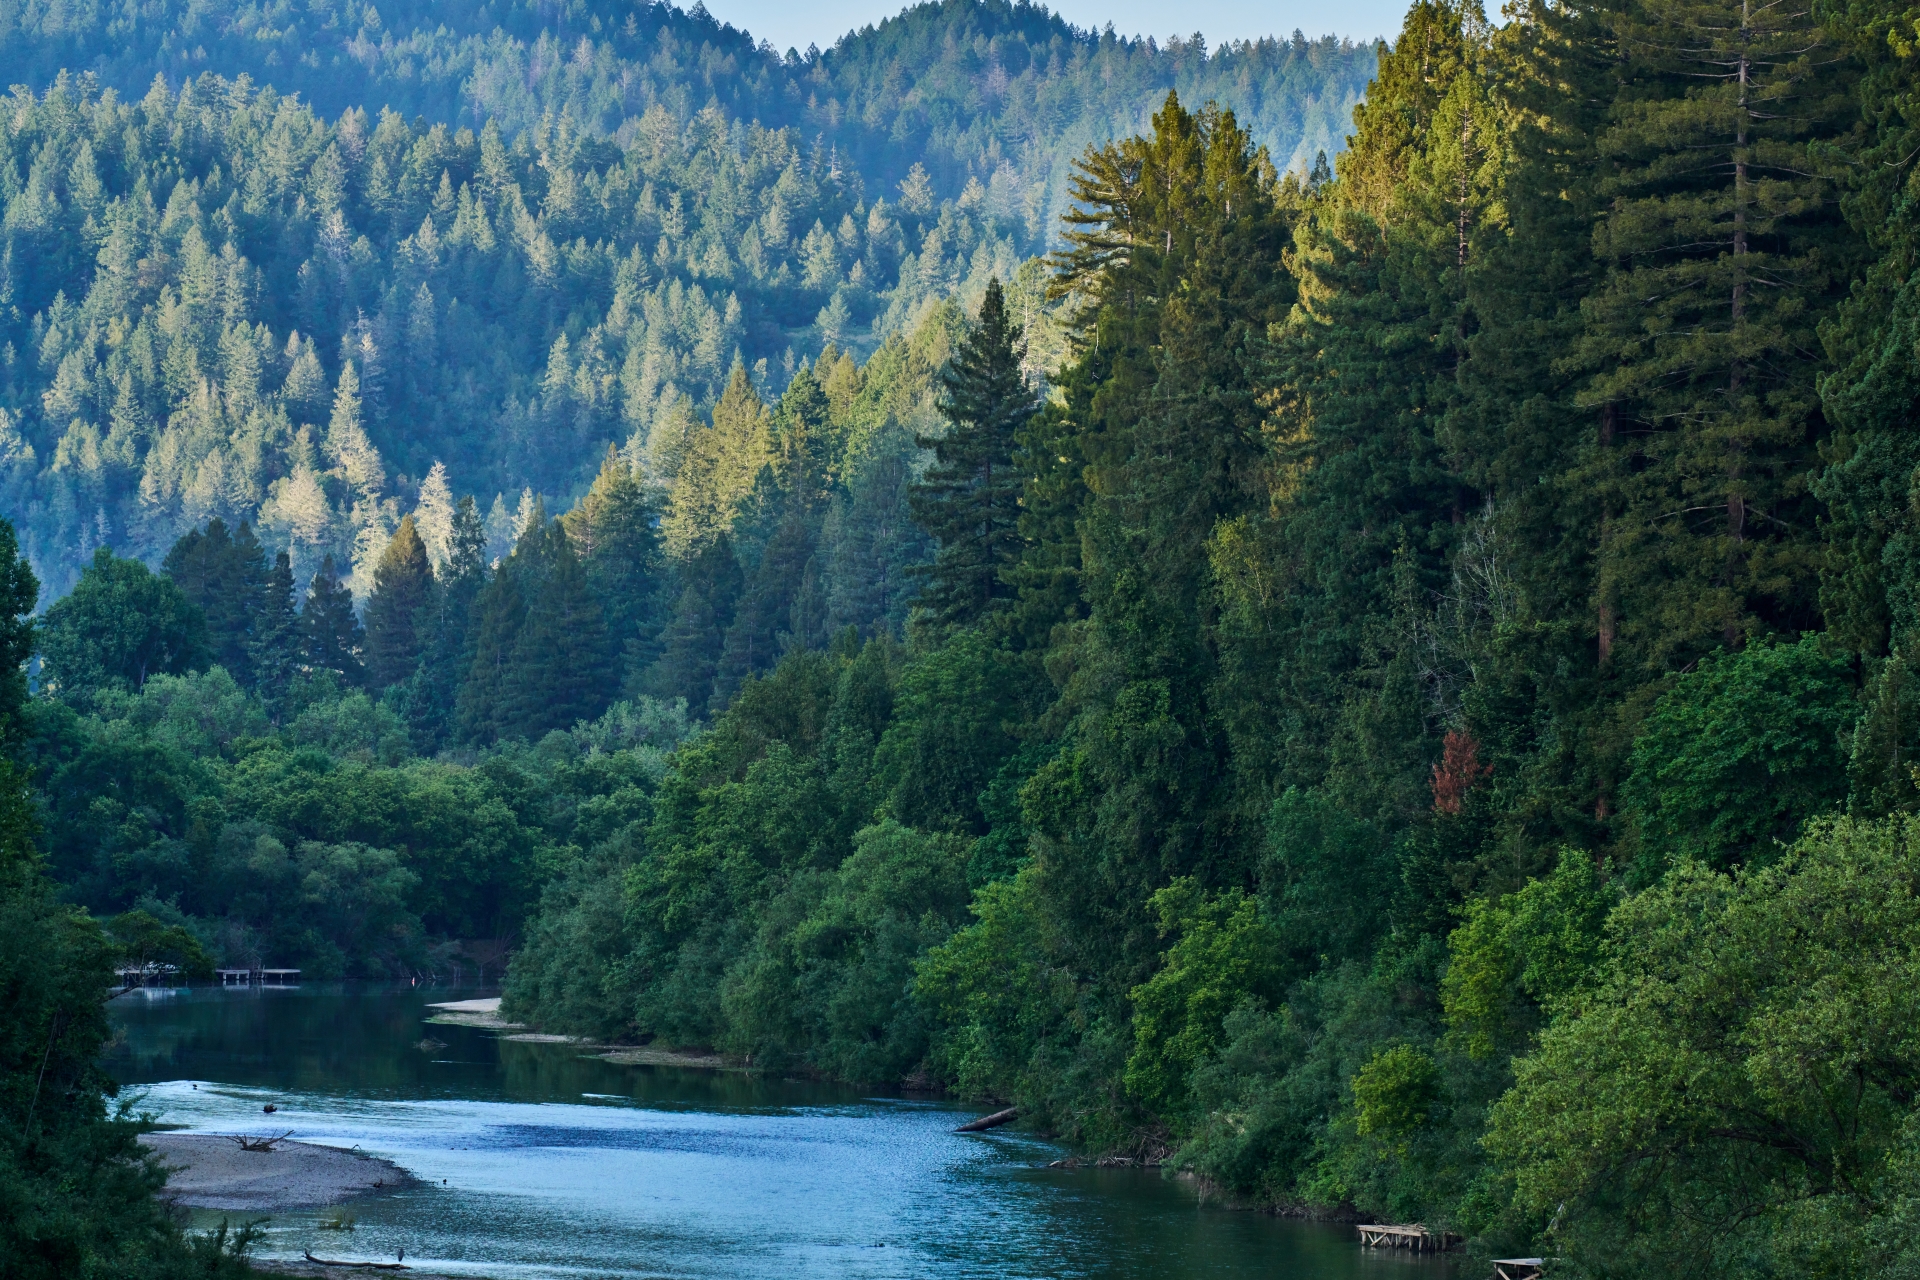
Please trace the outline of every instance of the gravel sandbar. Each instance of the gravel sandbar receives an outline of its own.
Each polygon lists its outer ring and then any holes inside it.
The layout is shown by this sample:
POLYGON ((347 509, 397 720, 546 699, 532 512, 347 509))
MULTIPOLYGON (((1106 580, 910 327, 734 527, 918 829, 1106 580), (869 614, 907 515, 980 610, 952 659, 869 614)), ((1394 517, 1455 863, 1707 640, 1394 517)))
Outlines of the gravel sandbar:
POLYGON ((429 1004, 427 1008, 439 1011, 425 1020, 430 1023, 499 1030, 518 1030, 526 1024, 505 1021, 499 1016, 500 996, 429 1004))
POLYGON ((270 1152, 244 1151, 232 1138, 216 1135, 163 1132, 142 1135, 139 1141, 159 1155, 170 1171, 164 1197, 183 1206, 216 1209, 263 1211, 330 1205, 369 1193, 412 1185, 412 1176, 389 1161, 337 1148, 282 1140, 270 1152))

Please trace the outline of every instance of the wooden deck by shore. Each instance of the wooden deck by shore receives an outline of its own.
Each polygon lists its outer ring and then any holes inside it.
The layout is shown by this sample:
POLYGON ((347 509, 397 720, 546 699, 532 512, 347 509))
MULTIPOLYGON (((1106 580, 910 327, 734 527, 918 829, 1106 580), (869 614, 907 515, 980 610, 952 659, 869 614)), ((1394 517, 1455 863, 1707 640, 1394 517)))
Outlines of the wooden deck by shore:
POLYGON ((1393 1225, 1389 1224, 1358 1224, 1361 1246, 1371 1248, 1403 1248, 1418 1252, 1443 1252, 1458 1242, 1458 1237, 1446 1232, 1437 1233, 1420 1224, 1393 1225))
POLYGON ((1494 1280, 1542 1280, 1544 1273, 1544 1258, 1504 1259, 1493 1260, 1495 1271, 1494 1280))

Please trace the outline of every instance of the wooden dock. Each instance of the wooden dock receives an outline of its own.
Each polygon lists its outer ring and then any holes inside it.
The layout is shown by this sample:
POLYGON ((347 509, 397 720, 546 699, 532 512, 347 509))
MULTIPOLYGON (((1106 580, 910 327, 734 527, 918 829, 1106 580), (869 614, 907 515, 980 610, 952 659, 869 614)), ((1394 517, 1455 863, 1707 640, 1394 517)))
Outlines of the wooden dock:
POLYGON ((122 966, 115 971, 124 991, 138 987, 184 985, 180 980, 180 970, 174 965, 152 962, 134 966, 122 966))
POLYGON ((1493 1260, 1495 1271, 1494 1280, 1541 1280, 1545 1261, 1541 1258, 1522 1258, 1518 1259, 1493 1260))
POLYGON ((1371 1248, 1403 1248, 1418 1252, 1440 1252, 1449 1249, 1458 1239, 1449 1233, 1436 1233, 1421 1224, 1391 1225, 1385 1224, 1359 1224, 1358 1229, 1361 1246, 1371 1248))
POLYGON ((301 970, 280 968, 271 969, 263 968, 240 969, 234 968, 214 969, 215 975, 222 985, 258 985, 291 986, 299 984, 301 970))

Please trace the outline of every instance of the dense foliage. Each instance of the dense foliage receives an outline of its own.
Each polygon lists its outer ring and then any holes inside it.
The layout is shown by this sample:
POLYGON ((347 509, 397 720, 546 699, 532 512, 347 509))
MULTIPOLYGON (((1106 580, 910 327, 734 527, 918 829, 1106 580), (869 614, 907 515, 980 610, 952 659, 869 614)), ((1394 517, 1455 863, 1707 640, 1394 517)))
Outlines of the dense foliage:
MULTIPOLYGON (((90 556, 36 634, 38 692, 0 708, 37 797, 47 869, 133 953, 378 975, 494 963, 513 944, 507 1010, 555 1032, 716 1048, 754 1064, 1015 1102, 1026 1121, 1091 1150, 1185 1167, 1250 1202, 1414 1219, 1579 1275, 1904 1275, 1913 1272, 1915 771, 1914 222, 1916 67, 1911 14, 1874 4, 1798 9, 1694 0, 1518 5, 1497 29, 1469 2, 1418 0, 1379 66, 1337 167, 1279 168, 1231 93, 1195 106, 1170 92, 1137 136, 1089 139, 1050 263, 1017 260, 1041 233, 980 185, 937 207, 923 173, 868 203, 869 128, 930 139, 845 87, 939 24, 1041 21, 1036 11, 943 5, 807 58, 701 63, 735 98, 688 116, 654 80, 646 104, 605 97, 502 129, 310 116, 272 91, 202 80, 130 104, 72 81, 15 101, 7 234, 43 236, 7 262, 16 304, 14 510, 90 556), (840 135, 811 149, 728 104, 801 84, 840 135), (74 297, 34 273, 89 235, 100 268, 74 297), (656 328, 705 305, 720 327, 656 328), (490 373, 450 356, 507 351, 490 373)), ((537 93, 598 93, 598 37, 537 93)), ((1016 107, 970 102, 975 162, 1016 107)), ((359 67, 401 56, 356 14, 359 67)), ((1087 57, 1195 58, 1098 39, 1087 57)))
POLYGON ((1145 134, 1086 152, 1052 276, 1070 342, 1037 406, 1001 389, 1021 336, 987 304, 949 367, 937 456, 907 504, 934 544, 906 631, 815 646, 708 704, 712 730, 676 755, 649 820, 592 852, 550 888, 508 979, 511 1006, 553 1028, 699 1044, 861 1079, 927 1081, 1020 1106, 1029 1121, 1098 1150, 1171 1161, 1258 1203, 1338 1207, 1465 1232, 1502 1253, 1548 1252, 1572 1274, 1906 1274, 1913 1105, 1906 991, 1914 854, 1910 377, 1911 35, 1894 12, 1663 4, 1522 7, 1497 30, 1474 7, 1421 0, 1380 66, 1338 172, 1277 177, 1235 113, 1168 100, 1145 134), (1021 490, 1009 539, 999 491, 1010 466, 1021 490))
POLYGON ((111 1034, 106 1009, 116 965, 169 964, 191 972, 205 960, 192 936, 133 912, 103 924, 60 898, 36 848, 37 825, 33 799, 17 761, 28 703, 24 665, 33 649, 31 613, 39 591, 10 526, 0 524, 0 726, 4 726, 4 751, 0 755, 0 998, 8 1014, 0 1026, 0 1270, 26 1280, 87 1276, 129 1277, 133 1280, 215 1280, 254 1274, 243 1262, 248 1231, 189 1237, 152 1194, 165 1182, 165 1171, 135 1143, 140 1124, 109 1101, 116 1088, 98 1067, 99 1052, 111 1034))

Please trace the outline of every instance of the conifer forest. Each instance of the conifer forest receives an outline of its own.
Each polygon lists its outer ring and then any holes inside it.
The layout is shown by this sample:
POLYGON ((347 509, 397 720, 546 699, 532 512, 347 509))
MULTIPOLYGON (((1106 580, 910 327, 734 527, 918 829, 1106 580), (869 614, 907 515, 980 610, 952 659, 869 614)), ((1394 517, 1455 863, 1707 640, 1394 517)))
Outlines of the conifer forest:
POLYGON ((993 1102, 1086 1155, 1157 1164, 1251 1209, 1426 1224, 1483 1257, 1543 1256, 1551 1276, 1904 1277, 1920 1274, 1920 253, 1920 10, 1867 0, 1416 0, 1392 41, 1135 39, 1076 28, 1027 0, 934 0, 802 54, 664 2, 0 3, 0 590, 0 1261, 9 1277, 244 1275, 237 1241, 182 1231, 96 1067, 108 969, 128 957, 353 979, 491 974, 517 1021, 598 1042, 702 1049, 769 1070, 993 1102))

